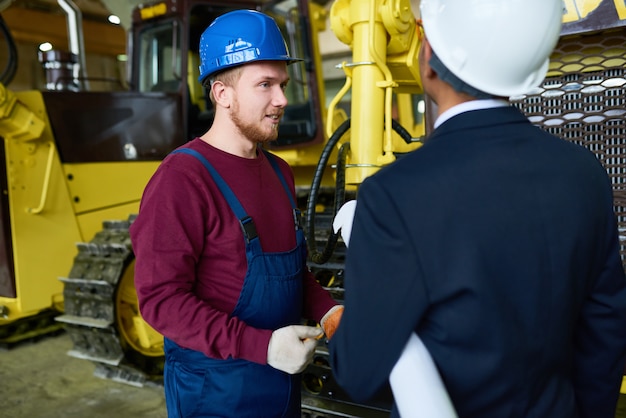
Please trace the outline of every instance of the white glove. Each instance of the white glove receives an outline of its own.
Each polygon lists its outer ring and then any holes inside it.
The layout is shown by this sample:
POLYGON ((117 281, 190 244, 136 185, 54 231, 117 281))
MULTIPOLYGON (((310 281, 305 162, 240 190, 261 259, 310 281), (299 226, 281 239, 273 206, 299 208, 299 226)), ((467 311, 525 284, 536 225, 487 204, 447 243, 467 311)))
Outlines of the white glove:
POLYGON ((278 329, 273 332, 269 342, 267 356, 267 363, 272 367, 290 374, 301 373, 312 360, 317 343, 317 339, 324 335, 321 328, 299 325, 292 325, 278 329))
POLYGON ((357 200, 352 200, 347 202, 340 208, 335 217, 333 223, 333 228, 336 234, 341 228, 341 235, 346 247, 348 247, 352 226, 354 216, 356 208, 357 200))

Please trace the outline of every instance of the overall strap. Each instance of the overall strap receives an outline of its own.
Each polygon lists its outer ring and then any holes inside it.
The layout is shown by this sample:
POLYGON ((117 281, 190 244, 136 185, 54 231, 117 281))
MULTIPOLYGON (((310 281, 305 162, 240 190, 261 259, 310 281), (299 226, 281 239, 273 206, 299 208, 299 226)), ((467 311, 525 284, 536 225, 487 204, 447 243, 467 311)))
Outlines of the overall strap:
POLYGON ((302 229, 301 213, 296 204, 293 198, 291 191, 288 186, 286 181, 273 155, 267 151, 262 149, 262 150, 276 173, 282 184, 291 203, 293 213, 294 221, 296 229, 302 229))
POLYGON ((292 208, 296 208, 296 205, 290 190, 282 173, 279 168, 274 156, 270 153, 264 150, 262 150, 269 161, 280 180, 287 194, 292 206, 292 208))
POLYGON ((255 225, 253 220, 247 213, 231 189, 211 164, 198 152, 189 148, 179 148, 170 154, 181 153, 193 156, 199 160, 205 167, 207 169, 229 205, 238 219, 247 243, 258 237, 255 225))

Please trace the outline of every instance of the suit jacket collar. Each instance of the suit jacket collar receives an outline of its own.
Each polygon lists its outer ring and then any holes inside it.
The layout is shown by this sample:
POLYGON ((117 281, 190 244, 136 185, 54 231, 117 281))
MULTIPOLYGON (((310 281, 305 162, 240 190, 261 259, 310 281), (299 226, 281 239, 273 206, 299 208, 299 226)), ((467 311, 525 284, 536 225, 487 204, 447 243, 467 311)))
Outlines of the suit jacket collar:
POLYGON ((493 98, 491 99, 473 100, 456 105, 447 110, 437 117, 434 126, 436 128, 449 119, 459 114, 469 111, 508 106, 509 104, 506 100, 493 98))
POLYGON ((513 106, 500 107, 474 110, 461 113, 454 116, 447 120, 434 130, 428 138, 427 142, 442 136, 462 131, 478 129, 486 129, 501 125, 515 123, 530 123, 526 116, 513 106))

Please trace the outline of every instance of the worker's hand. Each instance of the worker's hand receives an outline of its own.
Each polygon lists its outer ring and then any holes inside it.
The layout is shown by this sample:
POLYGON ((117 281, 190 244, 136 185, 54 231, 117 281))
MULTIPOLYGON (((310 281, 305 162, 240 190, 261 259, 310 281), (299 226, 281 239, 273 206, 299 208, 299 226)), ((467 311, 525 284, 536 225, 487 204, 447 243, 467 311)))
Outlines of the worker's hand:
POLYGON ((339 325, 344 309, 344 305, 336 305, 327 312, 321 319, 320 324, 325 334, 327 339, 331 339, 339 325))
POLYGON ((272 367, 290 374, 301 373, 312 360, 317 343, 317 339, 323 334, 321 328, 298 325, 292 325, 278 329, 273 332, 268 345, 267 362, 272 367))

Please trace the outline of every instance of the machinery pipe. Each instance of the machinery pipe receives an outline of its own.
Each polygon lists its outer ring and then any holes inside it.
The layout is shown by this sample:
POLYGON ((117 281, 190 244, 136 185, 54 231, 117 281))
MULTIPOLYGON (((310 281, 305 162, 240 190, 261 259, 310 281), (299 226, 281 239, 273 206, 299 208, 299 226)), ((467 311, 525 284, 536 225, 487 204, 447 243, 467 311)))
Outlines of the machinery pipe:
POLYGON ((74 68, 73 72, 74 80, 77 85, 81 86, 81 90, 90 90, 87 79, 85 52, 83 31, 82 28, 82 14, 80 10, 72 0, 56 0, 67 16, 67 21, 69 45, 70 52, 78 57, 78 66, 74 68))

